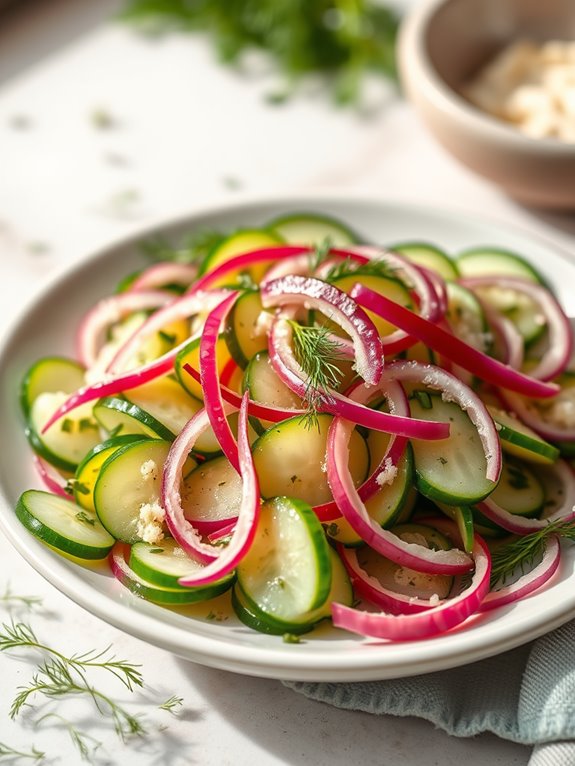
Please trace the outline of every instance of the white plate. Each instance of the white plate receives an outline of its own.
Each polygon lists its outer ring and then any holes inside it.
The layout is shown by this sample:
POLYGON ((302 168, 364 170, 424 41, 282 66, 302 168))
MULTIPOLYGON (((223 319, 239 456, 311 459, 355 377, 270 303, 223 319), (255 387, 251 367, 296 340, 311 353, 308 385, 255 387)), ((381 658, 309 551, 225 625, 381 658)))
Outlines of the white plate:
MULTIPOLYGON (((430 640, 394 644, 360 638, 324 626, 297 645, 283 644, 282 639, 253 632, 230 617, 222 621, 206 619, 209 611, 225 610, 225 603, 178 610, 165 609, 135 597, 113 579, 104 566, 84 567, 62 558, 41 544, 20 525, 12 510, 16 499, 25 488, 37 485, 18 410, 17 393, 22 374, 35 358, 53 353, 72 353, 75 326, 83 311, 98 298, 111 292, 119 278, 143 264, 133 239, 104 250, 84 260, 48 287, 20 317, 8 334, 0 356, 0 431, 3 443, 0 484, 4 499, 0 509, 0 524, 7 537, 34 568, 66 595, 95 615, 133 635, 195 662, 247 674, 286 679, 341 681, 399 677, 453 667, 499 653, 539 636, 575 616, 575 548, 566 549, 558 575, 549 588, 519 603, 473 619, 459 629, 430 640)), ((175 237, 193 227, 228 229, 248 225, 261 225, 273 215, 294 210, 313 210, 339 216, 369 241, 389 243, 407 239, 426 239, 454 252, 473 245, 490 244, 517 250, 544 270, 570 314, 575 315, 570 285, 575 284, 575 267, 546 244, 518 232, 464 215, 374 202, 303 198, 227 207, 161 226, 161 233, 175 237)))

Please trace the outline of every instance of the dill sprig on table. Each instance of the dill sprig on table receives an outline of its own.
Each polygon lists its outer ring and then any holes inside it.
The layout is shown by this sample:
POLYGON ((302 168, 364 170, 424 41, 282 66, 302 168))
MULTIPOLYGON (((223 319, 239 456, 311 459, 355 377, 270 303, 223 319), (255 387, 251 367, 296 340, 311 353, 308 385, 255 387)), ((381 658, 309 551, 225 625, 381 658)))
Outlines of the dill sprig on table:
POLYGON ((0 594, 0 603, 10 608, 12 605, 23 606, 31 609, 42 604, 43 602, 42 597, 22 595, 13 593, 9 584, 5 586, 5 587, 4 593, 0 594))
POLYGON ((315 74, 329 75, 333 81, 333 93, 336 103, 345 104, 358 102, 363 78, 367 71, 375 71, 394 81, 396 77, 395 44, 399 18, 391 9, 371 0, 211 0, 128 0, 119 18, 138 25, 141 29, 153 32, 177 30, 203 32, 209 35, 222 61, 229 64, 238 64, 243 53, 250 49, 262 49, 275 61, 286 82, 283 90, 270 96, 269 101, 277 103, 285 100, 304 75, 315 74))
POLYGON ((45 753, 38 750, 34 747, 29 751, 24 751, 13 748, 0 741, 0 759, 8 758, 11 762, 15 762, 18 759, 28 759, 38 761, 45 757, 45 753))
POLYGON ((526 569, 532 568, 543 552, 546 539, 551 535, 557 535, 563 539, 575 541, 575 521, 566 522, 559 519, 532 533, 522 536, 499 548, 492 553, 491 587, 504 583, 517 572, 524 573, 526 569))

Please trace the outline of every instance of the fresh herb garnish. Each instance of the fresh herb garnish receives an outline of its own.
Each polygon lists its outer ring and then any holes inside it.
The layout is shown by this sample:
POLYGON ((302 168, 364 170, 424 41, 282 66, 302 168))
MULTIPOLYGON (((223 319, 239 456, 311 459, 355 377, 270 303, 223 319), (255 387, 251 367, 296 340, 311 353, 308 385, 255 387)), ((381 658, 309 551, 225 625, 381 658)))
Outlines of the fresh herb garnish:
POLYGON ((317 425, 317 415, 322 403, 330 398, 329 389, 336 389, 339 385, 343 376, 343 371, 337 366, 336 362, 344 358, 341 348, 341 344, 334 339, 327 327, 323 326, 303 326, 295 322, 290 322, 293 332, 293 346, 295 358, 305 374, 306 380, 306 389, 304 398, 308 411, 304 417, 308 426, 317 425))
POLYGON ((308 255, 309 269, 312 272, 316 271, 318 267, 322 264, 329 258, 332 245, 330 238, 326 237, 321 243, 318 243, 308 255))
POLYGON ((75 517, 80 521, 88 524, 95 527, 96 521, 96 517, 91 517, 83 510, 76 513, 75 517))
POLYGON ((173 695, 160 705, 159 704, 159 709, 167 711, 175 715, 175 711, 182 706, 183 702, 183 698, 173 695))
POLYGON ((503 584, 515 573, 519 572, 523 574, 525 570, 531 568, 544 550, 545 541, 549 536, 554 534, 564 539, 575 542, 575 522, 566 522, 560 519, 532 533, 522 536, 499 548, 492 553, 491 585, 492 588, 498 584, 503 584))
POLYGON ((7 605, 9 607, 15 604, 32 608, 41 605, 43 602, 42 598, 34 596, 25 596, 13 593, 9 584, 5 588, 4 593, 0 595, 0 603, 7 605))
POLYGON ((330 269, 325 277, 325 281, 332 282, 350 276, 358 277, 367 276, 372 276, 384 278, 397 278, 396 273, 396 269, 388 264, 385 260, 374 258, 365 263, 360 263, 350 258, 348 258, 336 264, 330 269))
POLYGON ((28 759, 38 761, 45 757, 45 753, 37 750, 33 747, 31 751, 24 751, 15 749, 4 743, 0 742, 0 758, 8 758, 12 761, 19 759, 28 759))
POLYGON ((282 639, 284 643, 291 644, 297 644, 301 643, 301 639, 299 635, 291 633, 287 632, 289 633, 284 633, 282 639))
POLYGON ((306 75, 319 73, 330 77, 333 82, 332 90, 335 101, 341 104, 358 103, 361 93, 361 84, 366 71, 376 71, 391 79, 396 77, 395 48, 398 18, 392 10, 373 0, 308 0, 304 2, 279 2, 275 0, 260 0, 193 2, 186 0, 129 0, 121 15, 121 19, 137 24, 143 31, 158 32, 177 30, 209 33, 222 62, 238 65, 243 52, 254 48, 263 50, 276 62, 286 81, 285 86, 274 91, 274 103, 280 103, 288 97, 295 85, 306 75))

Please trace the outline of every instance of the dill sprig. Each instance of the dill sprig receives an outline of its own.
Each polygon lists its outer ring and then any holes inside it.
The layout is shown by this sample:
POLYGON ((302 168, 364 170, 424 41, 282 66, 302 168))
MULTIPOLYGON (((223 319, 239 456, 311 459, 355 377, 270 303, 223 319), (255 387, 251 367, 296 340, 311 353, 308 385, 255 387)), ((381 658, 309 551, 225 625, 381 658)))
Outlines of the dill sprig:
POLYGON ((293 346, 295 358, 305 374, 306 378, 306 387, 304 399, 308 411, 304 417, 308 426, 317 425, 317 415, 322 404, 330 399, 329 389, 336 389, 339 385, 343 376, 343 372, 335 362, 344 358, 341 345, 334 338, 329 329, 324 326, 304 326, 294 322, 290 322, 293 332, 293 346))
POLYGON ((374 258, 365 263, 360 263, 350 258, 348 258, 336 264, 328 271, 326 276, 324 277, 325 281, 332 282, 350 276, 358 277, 365 276, 373 276, 385 278, 397 278, 396 269, 388 264, 385 260, 374 258))
POLYGON ((0 603, 7 605, 9 607, 14 604, 26 607, 30 609, 34 607, 42 605, 42 598, 34 596, 19 595, 12 592, 10 585, 6 585, 4 593, 0 595, 0 603))
POLYGON ((182 706, 184 699, 175 695, 172 696, 160 705, 159 704, 159 709, 167 711, 175 715, 177 710, 182 706))
POLYGON ((89 734, 80 730, 70 721, 54 712, 50 712, 38 719, 36 723, 39 725, 49 719, 55 719, 68 733, 73 744, 79 752, 82 760, 92 762, 95 752, 102 747, 102 742, 89 734))
POLYGON ((316 244, 308 256, 309 269, 312 273, 316 271, 319 266, 329 258, 332 246, 331 238, 327 237, 320 242, 316 244))
POLYGON ((24 751, 15 749, 4 743, 0 742, 0 759, 7 758, 12 761, 16 759, 28 759, 38 761, 45 757, 45 752, 38 751, 34 746, 31 751, 24 751))
POLYGON ((519 572, 523 574, 525 570, 533 567, 537 559, 542 555, 546 539, 551 535, 557 535, 566 540, 575 541, 575 522, 565 522, 561 519, 550 523, 545 527, 532 533, 522 536, 499 548, 492 555, 491 587, 504 583, 515 573, 519 572))

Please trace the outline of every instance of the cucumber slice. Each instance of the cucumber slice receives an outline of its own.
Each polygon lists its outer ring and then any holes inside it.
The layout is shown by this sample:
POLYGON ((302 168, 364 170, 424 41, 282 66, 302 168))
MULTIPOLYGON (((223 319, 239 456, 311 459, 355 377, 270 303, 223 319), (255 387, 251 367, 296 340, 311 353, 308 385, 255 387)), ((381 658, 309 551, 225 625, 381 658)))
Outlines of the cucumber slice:
POLYGON ((456 523, 462 542, 463 548, 466 552, 472 553, 474 542, 474 521, 472 509, 468 506, 452 506, 436 501, 435 502, 436 506, 446 515, 456 523))
POLYGON ((24 377, 20 389, 20 402, 23 413, 28 418, 34 401, 40 394, 62 392, 66 394, 71 394, 83 386, 85 382, 85 368, 74 360, 62 357, 46 357, 37 361, 29 368, 24 377))
POLYGON ((113 437, 95 446, 85 457, 78 466, 72 481, 75 502, 83 508, 95 512, 93 497, 94 488, 101 468, 106 459, 118 449, 135 441, 146 438, 142 435, 126 434, 127 435, 113 437))
POLYGON ((22 524, 41 540, 60 551, 81 559, 96 560, 105 558, 114 544, 115 540, 102 525, 95 514, 80 507, 70 500, 41 490, 27 490, 20 497, 16 505, 15 512, 22 524))
POLYGON ((415 242, 404 242, 390 246, 390 250, 402 254, 411 261, 420 266, 434 271, 446 280, 455 280, 459 277, 459 272, 455 263, 445 252, 434 245, 426 242, 415 242))
POLYGON ((329 594, 323 605, 316 609, 302 615, 298 620, 286 621, 261 609, 251 601, 243 592, 240 586, 236 584, 232 592, 232 605, 236 614, 243 623, 256 630, 273 635, 292 634, 301 634, 311 631, 320 621, 331 618, 331 605, 335 602, 350 606, 353 602, 353 592, 350 580, 346 570, 339 556, 333 548, 327 548, 331 562, 332 582, 329 594))
MULTIPOLYGON (((242 385, 243 392, 248 391, 251 399, 262 404, 287 409, 305 409, 301 399, 284 384, 277 375, 273 368, 267 351, 259 351, 249 362, 245 370, 242 385)), ((254 429, 260 434, 266 429, 272 426, 271 422, 251 417, 250 421, 254 429)))
POLYGON ((227 317, 224 330, 224 336, 231 356, 241 368, 245 368, 252 357, 259 352, 267 348, 268 341, 266 332, 261 330, 259 322, 260 316, 264 310, 261 303, 260 293, 256 291, 247 291, 237 299, 227 317))
POLYGON ((358 242, 357 236, 346 224, 335 218, 321 214, 305 212, 301 213, 294 213, 278 217, 267 223, 267 227, 289 244, 314 245, 320 245, 327 240, 332 247, 344 246, 358 242))
POLYGON ((33 450, 51 464, 59 469, 73 473, 86 454, 101 441, 100 433, 96 422, 93 417, 91 403, 87 403, 77 408, 53 424, 46 432, 42 433, 44 426, 56 410, 68 397, 64 392, 53 393, 45 392, 38 395, 32 403, 26 433, 33 450))
POLYGON ((419 491, 428 498, 452 505, 469 505, 483 499, 492 492, 495 487, 494 483, 485 478, 486 462, 483 448, 477 430, 465 412, 456 403, 443 401, 439 395, 415 391, 410 398, 411 413, 413 417, 434 421, 447 421, 451 425, 449 438, 435 441, 412 440, 415 462, 416 484, 419 491))
POLYGON ((97 401, 93 409, 94 416, 98 422, 108 433, 119 434, 138 434, 153 438, 158 438, 173 441, 175 436, 169 429, 144 410, 126 399, 118 396, 108 396, 97 401))
MULTIPOLYGON (((199 276, 203 275, 240 254, 271 246, 282 244, 283 241, 280 236, 271 230, 263 229, 245 229, 237 232, 225 238, 214 247, 206 256, 199 269, 199 276)), ((259 284, 265 272, 269 267, 270 263, 261 263, 245 269, 241 272, 230 272, 221 279, 211 283, 212 288, 236 283, 243 275, 247 276, 255 285, 259 284)))
POLYGON ((546 281, 540 272, 524 258, 515 252, 490 246, 466 249, 456 257, 456 265, 460 275, 464 277, 481 276, 491 276, 495 278, 500 275, 523 277, 537 283, 546 285, 546 281))
MULTIPOLYGON (((216 585, 192 587, 174 587, 162 586, 138 574, 129 564, 124 563, 122 567, 115 569, 115 576, 121 583, 133 593, 151 602, 166 606, 178 606, 196 603, 210 599, 222 592, 216 585)), ((226 582, 224 590, 228 589, 233 581, 233 576, 226 582)))
MULTIPOLYGON (((326 465, 327 438, 329 426, 334 418, 329 414, 318 414, 316 424, 310 425, 301 417, 297 416, 273 425, 258 438, 252 448, 254 463, 259 478, 261 496, 267 498, 285 495, 302 500, 312 506, 333 500, 327 480, 326 465)), ((350 440, 350 469, 354 482, 358 485, 366 478, 369 465, 369 453, 364 438, 355 429, 350 440)))
POLYGON ((456 336, 473 347, 485 353, 489 353, 492 345, 492 336, 481 304, 473 292, 455 282, 447 282, 448 305, 446 317, 451 328, 456 336))
POLYGON ((124 393, 123 397, 146 413, 167 429, 167 433, 171 434, 174 439, 186 424, 201 408, 201 403, 187 392, 178 381, 170 377, 163 377, 147 383, 124 393))
MULTIPOLYGON (((190 558, 174 539, 166 538, 159 543, 153 545, 143 542, 135 543, 131 548, 128 562, 133 571, 142 578, 160 587, 181 588, 178 583, 179 579, 195 573, 203 568, 202 564, 190 558)), ((230 573, 220 580, 211 584, 181 589, 186 590, 192 590, 198 596, 198 600, 204 600, 218 596, 231 586, 235 578, 235 573, 230 573)))
MULTIPOLYGON (((361 567, 371 576, 376 578, 382 586, 394 592, 410 597, 427 600, 434 598, 441 599, 447 598, 453 586, 453 577, 448 575, 429 575, 397 564, 376 552, 367 545, 357 551, 357 560, 361 567)), ((409 543, 415 543, 434 550, 448 550, 451 546, 449 541, 436 530, 429 526, 421 524, 406 524, 396 526, 393 530, 398 537, 409 543)))
POLYGON ((101 468, 94 490, 94 502, 97 514, 104 527, 117 539, 131 544, 140 541, 155 542, 163 532, 161 524, 162 511, 158 503, 163 466, 170 448, 170 442, 156 439, 147 439, 128 444, 115 451, 105 462, 101 468))
MULTIPOLYGON (((408 444, 396 470, 388 475, 380 475, 381 487, 376 494, 367 500, 365 504, 369 514, 379 525, 385 528, 389 528, 395 524, 407 499, 414 480, 414 467, 413 452, 410 445, 408 444)), ((388 434, 378 431, 370 431, 367 440, 370 456, 369 474, 375 471, 380 464, 387 450, 390 438, 388 434)))
POLYGON ((553 463, 558 459, 560 452, 558 448, 542 439, 537 433, 523 423, 516 417, 511 414, 491 405, 486 405, 496 425, 503 450, 507 453, 530 462, 546 464, 553 463))
POLYGON ((500 481, 491 496, 494 502, 510 513, 527 517, 535 517, 539 515, 544 506, 546 498, 544 486, 528 465, 516 459, 506 459, 503 464, 500 481))
POLYGON ((238 515, 241 503, 242 479, 225 456, 220 456, 204 462, 199 465, 184 478, 181 489, 181 501, 185 516, 192 522, 197 521, 218 521, 232 518, 238 515))
POLYGON ((322 527, 310 506, 295 498, 277 497, 262 504, 260 516, 252 546, 237 568, 238 582, 249 603, 259 611, 277 620, 288 623, 295 623, 306 619, 308 613, 324 605, 330 592, 332 580, 332 573, 329 549, 322 527))

